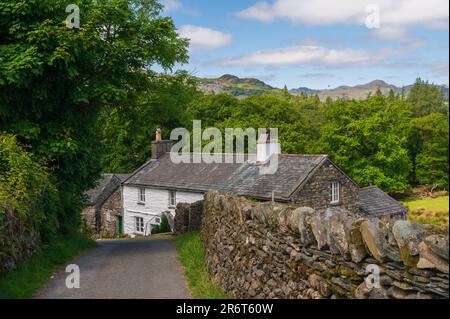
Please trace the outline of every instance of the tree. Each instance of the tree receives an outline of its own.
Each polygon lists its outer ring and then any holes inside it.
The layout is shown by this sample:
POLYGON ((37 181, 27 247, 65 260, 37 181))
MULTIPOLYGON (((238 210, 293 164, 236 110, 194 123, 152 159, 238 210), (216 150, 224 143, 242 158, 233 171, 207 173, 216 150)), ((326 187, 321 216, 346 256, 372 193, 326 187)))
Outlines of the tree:
POLYGON ((151 155, 151 142, 154 138, 156 129, 160 127, 164 138, 169 138, 171 130, 177 127, 185 127, 187 120, 186 106, 193 100, 198 100, 200 93, 197 89, 195 80, 184 72, 180 72, 174 75, 161 75, 153 81, 145 91, 141 93, 137 100, 131 105, 124 104, 103 111, 97 125, 102 128, 101 134, 102 156, 102 167, 104 172, 120 172, 129 173, 136 169, 148 160, 151 155))
POLYGON ((404 190, 409 186, 408 179, 411 168, 411 163, 408 155, 407 144, 410 129, 410 121, 411 115, 408 104, 400 100, 389 104, 384 96, 374 96, 366 100, 358 101, 346 101, 341 98, 328 107, 327 118, 328 122, 323 126, 321 139, 321 152, 329 154, 340 166, 362 186, 374 184, 389 192, 394 192, 404 190))
POLYGON ((83 192, 92 185, 100 170, 97 118, 102 109, 118 105, 132 105, 156 75, 148 69, 153 65, 157 64, 168 70, 177 62, 185 62, 187 58, 187 40, 179 38, 171 19, 160 17, 161 6, 156 0, 87 0, 79 1, 81 24, 79 29, 69 29, 65 26, 67 1, 57 0, 9 0, 0 2, 0 129, 15 134, 20 143, 26 145, 39 161, 44 161, 49 167, 64 205, 59 219, 67 224, 76 224, 83 192))
POLYGON ((394 100, 398 98, 392 88, 389 91, 388 96, 387 98, 389 102, 393 102, 394 100))
POLYGON ((435 113, 419 118, 414 121, 414 126, 417 131, 419 139, 419 151, 416 158, 416 171, 417 181, 422 184, 428 184, 441 188, 448 189, 449 157, 449 120, 448 116, 438 113, 435 113))
POLYGON ((416 117, 420 117, 428 115, 432 113, 437 113, 448 114, 448 103, 446 103, 442 88, 432 84, 425 82, 418 78, 408 94, 407 100, 411 104, 413 113, 416 117))
POLYGON ((285 97, 289 97, 290 94, 288 89, 286 85, 285 84, 282 90, 282 95, 285 97))

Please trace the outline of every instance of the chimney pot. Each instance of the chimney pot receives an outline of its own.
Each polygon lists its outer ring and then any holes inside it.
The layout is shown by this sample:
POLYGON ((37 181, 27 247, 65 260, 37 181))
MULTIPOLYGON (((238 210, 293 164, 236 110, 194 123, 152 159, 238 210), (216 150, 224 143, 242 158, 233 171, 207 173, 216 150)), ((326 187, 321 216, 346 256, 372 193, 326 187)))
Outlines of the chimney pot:
POLYGON ((161 129, 158 128, 156 131, 155 141, 161 141, 161 129))

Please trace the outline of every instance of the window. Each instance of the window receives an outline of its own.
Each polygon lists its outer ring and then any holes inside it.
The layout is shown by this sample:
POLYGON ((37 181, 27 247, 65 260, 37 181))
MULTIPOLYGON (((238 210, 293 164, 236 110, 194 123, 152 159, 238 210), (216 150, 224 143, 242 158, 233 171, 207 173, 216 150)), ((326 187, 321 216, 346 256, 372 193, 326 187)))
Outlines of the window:
POLYGON ((144 231, 144 219, 141 217, 135 217, 135 231, 139 233, 143 233, 144 231))
POLYGON ((156 217, 155 220, 155 222, 159 224, 161 221, 160 217, 156 217))
POLYGON ((175 207, 176 205, 176 192, 174 191, 169 191, 169 207, 175 207))
POLYGON ((340 199, 340 183, 337 181, 332 181, 331 183, 330 202, 332 204, 334 204, 339 203, 340 199))
POLYGON ((138 202, 141 203, 145 203, 146 200, 145 195, 145 188, 139 188, 138 191, 138 202))

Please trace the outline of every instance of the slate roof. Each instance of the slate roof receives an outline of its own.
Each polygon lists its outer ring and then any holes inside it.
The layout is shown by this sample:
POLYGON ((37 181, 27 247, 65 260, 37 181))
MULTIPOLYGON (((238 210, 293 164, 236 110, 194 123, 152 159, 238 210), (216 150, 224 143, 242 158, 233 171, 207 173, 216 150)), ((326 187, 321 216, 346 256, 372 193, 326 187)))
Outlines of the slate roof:
POLYGON ((263 175, 258 172, 261 164, 257 164, 251 159, 242 163, 183 163, 175 164, 170 159, 170 154, 166 153, 157 160, 151 160, 138 169, 124 184, 148 186, 170 189, 204 192, 211 190, 218 190, 261 199, 270 199, 274 190, 276 200, 288 200, 290 196, 311 174, 322 162, 328 158, 326 155, 278 155, 278 169, 276 173, 263 175))
POLYGON ((131 175, 129 174, 102 174, 102 176, 97 182, 96 187, 86 192, 87 198, 88 196, 87 204, 99 208, 109 197, 121 184, 124 181, 131 175))
POLYGON ((124 184, 130 184, 184 190, 188 190, 202 192, 216 189, 216 185, 223 182, 242 164, 196 163, 182 163, 176 164, 171 161, 169 153, 166 153, 157 160, 151 160, 145 164, 132 175, 124 184))
POLYGON ((368 186, 370 187, 361 188, 359 191, 359 198, 360 200, 359 205, 362 212, 366 214, 374 217, 386 215, 402 213, 405 213, 409 210, 396 200, 384 192, 380 189, 374 186, 368 186))
POLYGON ((272 191, 274 191, 274 198, 278 200, 289 200, 294 191, 303 185, 306 180, 311 176, 315 169, 319 167, 328 157, 324 155, 278 155, 278 168, 275 174, 260 174, 259 171, 261 164, 249 163, 242 166, 232 174, 225 184, 220 185, 221 190, 235 193, 239 195, 265 199, 271 199, 272 195, 272 191))

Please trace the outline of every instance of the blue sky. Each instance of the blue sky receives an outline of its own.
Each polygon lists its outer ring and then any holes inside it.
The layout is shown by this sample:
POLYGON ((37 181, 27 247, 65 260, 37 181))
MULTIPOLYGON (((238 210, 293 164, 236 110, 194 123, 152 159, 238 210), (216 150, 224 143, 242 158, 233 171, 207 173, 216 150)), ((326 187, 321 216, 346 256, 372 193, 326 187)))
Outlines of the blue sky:
POLYGON ((440 84, 449 84, 449 42, 448 38, 449 10, 448 0, 266 0, 164 0, 165 10, 163 14, 173 18, 181 36, 191 39, 189 63, 178 67, 200 77, 217 77, 227 73, 243 77, 256 77, 273 86, 293 88, 304 86, 317 89, 365 83, 378 78, 399 86, 410 84, 418 77, 440 84))

